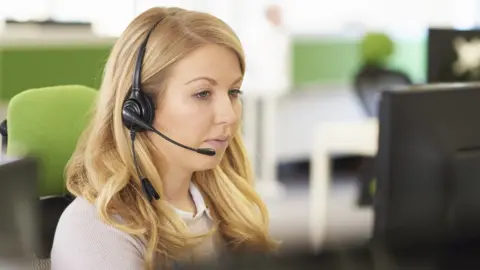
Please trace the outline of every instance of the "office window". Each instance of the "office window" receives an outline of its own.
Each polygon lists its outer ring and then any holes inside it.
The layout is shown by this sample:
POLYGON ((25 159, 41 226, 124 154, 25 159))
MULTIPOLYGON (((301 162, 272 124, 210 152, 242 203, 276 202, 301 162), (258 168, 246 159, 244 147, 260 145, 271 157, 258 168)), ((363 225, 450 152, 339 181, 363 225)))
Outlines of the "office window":
POLYGON ((335 35, 368 30, 386 30, 395 33, 411 33, 424 31, 428 26, 440 26, 460 28, 472 28, 480 23, 480 0, 331 0, 325 1, 297 0, 144 0, 5 0, 0 0, 0 21, 8 18, 20 21, 53 19, 63 21, 93 22, 93 28, 98 35, 117 36, 136 15, 153 6, 177 6, 185 8, 208 12, 223 19, 236 30, 254 27, 264 20, 264 6, 269 3, 277 3, 282 6, 286 23, 293 34, 309 34, 314 35, 331 34, 335 35))
POLYGON ((96 5, 96 10, 93 21, 93 28, 96 35, 103 36, 109 36, 114 37, 119 36, 133 19, 136 16, 148 9, 157 6, 177 6, 191 9, 194 6, 195 0, 124 0, 120 1, 116 0, 97 0, 96 5), (111 12, 113 6, 115 8, 115 12, 111 12))
POLYGON ((49 17, 50 0, 0 0, 0 14, 3 20, 10 19, 19 21, 38 20, 44 20, 49 17))
POLYGON ((194 7, 195 10, 209 13, 223 20, 233 28, 235 24, 235 2, 239 2, 239 0, 195 0, 196 5, 194 7))
POLYGON ((404 33, 421 32, 431 25, 438 26, 472 28, 479 20, 480 11, 475 13, 478 8, 480 0, 337 0, 321 1, 299 0, 281 0, 285 10, 289 26, 294 33, 303 34, 342 34, 353 28, 357 28, 361 30, 383 30, 404 33))
POLYGON ((232 3, 239 0, 136 0, 136 15, 152 7, 158 6, 171 7, 173 6, 191 10, 195 10, 209 13, 218 17, 226 21, 232 21, 232 3))
POLYGON ((210 13, 224 20, 229 23, 233 20, 232 9, 232 3, 239 0, 124 0, 120 1, 116 0, 97 0, 96 5, 97 12, 94 16, 94 29, 96 34, 102 36, 118 36, 128 25, 133 18, 139 14, 150 8, 158 6, 165 7, 170 7, 174 6, 192 10, 196 10, 210 13), (113 5, 115 8, 115 12, 110 12, 113 5), (108 17, 104 15, 108 13, 108 17))
POLYGON ((480 11, 480 0, 459 0, 455 2, 453 10, 454 28, 465 29, 473 28, 478 26, 480 21, 479 19, 480 11))
POLYGON ((91 20, 92 8, 94 5, 94 0, 81 0, 83 1, 75 0, 2 0, 0 3, 0 19, 11 19, 19 21, 27 21, 31 20, 36 21, 42 21, 47 19, 51 19, 59 21, 72 22, 72 21, 79 22, 88 22, 91 20))
POLYGON ((92 12, 92 27, 95 34, 99 36, 105 37, 115 37, 121 34, 123 30, 127 27, 128 23, 134 18, 135 14, 136 0, 96 0, 95 8, 92 12), (112 9, 114 6, 114 10, 112 9))
POLYGON ((354 8, 356 2, 360 2, 360 0, 346 0, 324 1, 296 0, 284 0, 281 2, 286 23, 291 31, 298 34, 311 34, 338 33, 341 29, 343 24, 348 21, 349 10, 354 8))
POLYGON ((365 30, 384 30, 390 28, 398 28, 416 26, 422 25, 419 19, 425 10, 422 0, 345 0, 323 1, 295 0, 282 0, 288 23, 292 31, 299 34, 340 34, 354 30, 358 30, 362 32, 365 30), (409 2, 415 2, 416 9, 411 9, 412 3, 409 2))
POLYGON ((93 18, 94 11, 96 6, 95 0, 46 0, 49 1, 49 12, 52 19, 56 21, 69 22, 91 22, 93 18))
POLYGON ((192 0, 136 0, 135 3, 135 9, 136 14, 140 14, 142 12, 152 7, 160 6, 163 7, 177 7, 189 9, 194 9, 196 4, 196 2, 203 2, 203 0, 196 0, 198 1, 192 0))

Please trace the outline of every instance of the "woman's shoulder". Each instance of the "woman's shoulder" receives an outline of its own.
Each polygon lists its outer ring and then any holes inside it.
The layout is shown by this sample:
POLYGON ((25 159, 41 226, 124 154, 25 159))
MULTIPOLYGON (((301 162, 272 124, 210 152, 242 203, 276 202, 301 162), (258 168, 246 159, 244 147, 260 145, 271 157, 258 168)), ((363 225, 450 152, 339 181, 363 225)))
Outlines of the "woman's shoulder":
MULTIPOLYGON (((123 238, 130 239, 137 244, 137 238, 111 225, 104 222, 99 215, 96 206, 83 198, 77 196, 63 212, 59 220, 56 231, 56 236, 67 235, 79 235, 84 234, 101 237, 103 236, 108 237, 120 236, 123 238)), ((121 222, 121 218, 117 217, 114 217, 116 221, 121 222)))
POLYGON ((122 267, 115 269, 124 269, 125 265, 131 266, 142 263, 145 250, 145 245, 140 239, 122 231, 104 222, 99 216, 95 206, 83 198, 77 197, 72 202, 65 210, 60 217, 56 230, 51 254, 52 262, 52 267, 57 265, 59 269, 67 264, 70 265, 74 262, 78 263, 86 267, 94 266, 101 261, 111 263, 104 269, 122 262, 122 267))
MULTIPOLYGON (((85 199, 80 197, 76 197, 66 208, 62 214, 58 222, 56 234, 61 233, 63 229, 72 231, 73 230, 80 232, 87 230, 93 233, 98 230, 102 231, 105 230, 111 230, 115 231, 116 229, 112 226, 104 222, 100 217, 94 204, 92 204, 85 199)), ((118 230, 118 234, 122 232, 118 230)))
POLYGON ((82 197, 76 197, 66 208, 60 217, 59 224, 66 223, 71 223, 75 224, 89 222, 97 222, 101 220, 96 211, 95 206, 82 197))

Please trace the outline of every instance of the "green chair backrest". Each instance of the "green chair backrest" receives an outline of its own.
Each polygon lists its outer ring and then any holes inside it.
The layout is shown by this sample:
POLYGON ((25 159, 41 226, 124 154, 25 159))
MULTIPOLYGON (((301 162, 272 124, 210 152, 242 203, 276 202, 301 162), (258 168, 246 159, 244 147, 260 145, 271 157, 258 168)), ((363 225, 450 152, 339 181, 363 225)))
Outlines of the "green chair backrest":
POLYGON ((39 197, 65 194, 64 169, 76 146, 79 137, 89 120, 90 111, 95 101, 97 94, 96 90, 85 86, 77 85, 64 85, 26 90, 13 97, 8 104, 7 112, 8 134, 7 156, 33 156, 39 159, 40 165, 39 197))

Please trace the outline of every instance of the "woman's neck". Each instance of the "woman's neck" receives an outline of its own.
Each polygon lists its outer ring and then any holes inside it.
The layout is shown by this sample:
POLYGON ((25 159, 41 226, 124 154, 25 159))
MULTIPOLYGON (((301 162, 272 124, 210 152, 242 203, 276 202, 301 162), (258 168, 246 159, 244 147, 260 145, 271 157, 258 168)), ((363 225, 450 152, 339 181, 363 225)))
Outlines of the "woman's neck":
POLYGON ((196 213, 196 209, 195 204, 191 196, 189 191, 191 183, 192 173, 190 172, 186 172, 183 170, 169 168, 171 169, 166 169, 160 170, 160 175, 162 180, 163 186, 163 191, 166 201, 167 201, 176 208, 183 211, 196 213))

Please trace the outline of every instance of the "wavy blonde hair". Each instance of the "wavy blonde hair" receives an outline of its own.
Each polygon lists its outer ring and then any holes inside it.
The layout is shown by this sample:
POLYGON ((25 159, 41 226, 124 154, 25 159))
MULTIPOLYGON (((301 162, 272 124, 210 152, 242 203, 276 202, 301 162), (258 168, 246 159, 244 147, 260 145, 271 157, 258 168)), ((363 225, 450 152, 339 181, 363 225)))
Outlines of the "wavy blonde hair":
MULTIPOLYGON (((145 55, 142 74, 142 86, 145 92, 156 95, 161 95, 165 82, 168 78, 170 67, 194 49, 207 44, 216 44, 225 46, 236 53, 243 74, 245 70, 243 49, 237 37, 229 26, 219 19, 208 14, 175 8, 153 8, 146 11, 133 20, 114 45, 105 68, 103 80, 91 122, 82 135, 75 151, 66 168, 67 188, 73 195, 84 198, 95 205, 104 222, 132 235, 145 239, 147 250, 145 257, 146 269, 152 269, 158 259, 165 266, 171 262, 180 259, 185 250, 195 245, 202 236, 191 235, 185 226, 166 203, 161 200, 151 203, 145 199, 133 162, 129 132, 122 123, 121 113, 123 101, 132 85, 132 76, 139 46, 152 26, 159 22, 151 34, 145 55), (114 217, 121 216, 121 222, 114 217)), ((199 188, 217 224, 215 228, 230 250, 240 250, 271 251, 276 249, 277 243, 270 238, 268 233, 269 221, 267 209, 254 190, 252 174, 239 131, 227 149, 224 158, 215 169, 193 173, 193 180, 199 188)), ((140 133, 134 143, 139 165, 144 175, 154 182, 161 197, 163 193, 160 176, 152 160, 152 153, 156 151, 146 134, 140 133)))

